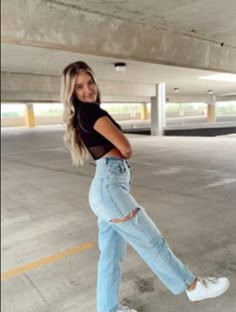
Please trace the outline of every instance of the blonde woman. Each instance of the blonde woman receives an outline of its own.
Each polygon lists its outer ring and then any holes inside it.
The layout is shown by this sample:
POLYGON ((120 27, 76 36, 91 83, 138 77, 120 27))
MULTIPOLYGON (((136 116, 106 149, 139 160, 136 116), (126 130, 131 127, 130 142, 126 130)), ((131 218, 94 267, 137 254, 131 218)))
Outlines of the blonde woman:
POLYGON ((86 63, 79 61, 68 65, 64 70, 62 78, 62 100, 64 104, 65 142, 71 153, 73 165, 82 165, 86 154, 90 153, 96 162, 96 172, 89 191, 89 202, 92 210, 98 218, 100 258, 98 264, 97 293, 97 312, 138 312, 134 310, 119 304, 119 291, 121 275, 121 263, 124 256, 127 242, 132 246, 164 284, 173 294, 178 295, 185 291, 190 301, 197 301, 218 296, 224 293, 229 287, 229 282, 227 278, 200 278, 191 273, 173 253, 161 233, 145 211, 133 197, 130 193, 131 179, 131 169, 127 159, 131 159, 132 151, 130 143, 123 133, 121 128, 109 114, 100 107, 101 102, 100 93, 93 71, 86 63))

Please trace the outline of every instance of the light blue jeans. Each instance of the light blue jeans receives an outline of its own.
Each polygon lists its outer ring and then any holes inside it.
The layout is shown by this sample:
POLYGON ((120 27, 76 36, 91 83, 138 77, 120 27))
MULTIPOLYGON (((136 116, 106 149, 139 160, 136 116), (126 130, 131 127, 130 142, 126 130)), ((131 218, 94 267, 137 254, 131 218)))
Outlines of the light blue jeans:
POLYGON ((96 172, 89 191, 89 202, 91 208, 98 218, 100 258, 98 264, 97 295, 97 312, 116 312, 119 308, 119 291, 121 275, 121 263, 124 256, 127 242, 133 247, 146 263, 172 293, 176 295, 181 293, 194 281, 195 277, 181 262, 173 253, 161 233, 142 207, 137 203, 130 193, 130 188, 132 176, 131 169, 127 161, 122 159, 111 157, 96 160, 96 172), (140 208, 137 214, 127 222, 117 223, 112 223, 112 219, 125 217, 136 208, 140 208))

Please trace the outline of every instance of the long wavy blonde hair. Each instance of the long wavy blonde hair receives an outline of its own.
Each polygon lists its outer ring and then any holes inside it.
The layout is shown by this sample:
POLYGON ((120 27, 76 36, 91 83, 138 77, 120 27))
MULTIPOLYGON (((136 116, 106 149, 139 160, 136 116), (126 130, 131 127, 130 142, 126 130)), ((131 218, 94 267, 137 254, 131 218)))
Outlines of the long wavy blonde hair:
POLYGON ((61 100, 64 105, 63 121, 65 128, 64 141, 71 153, 72 161, 73 165, 77 166, 82 165, 87 154, 87 150, 81 138, 79 128, 77 125, 79 124, 81 129, 81 124, 79 119, 77 119, 79 114, 77 114, 77 107, 80 103, 79 99, 75 96, 74 91, 76 79, 81 72, 85 72, 89 74, 94 81, 97 87, 97 96, 96 103, 101 104, 100 93, 94 74, 92 70, 86 63, 81 61, 77 61, 68 65, 63 71, 61 82, 61 100))

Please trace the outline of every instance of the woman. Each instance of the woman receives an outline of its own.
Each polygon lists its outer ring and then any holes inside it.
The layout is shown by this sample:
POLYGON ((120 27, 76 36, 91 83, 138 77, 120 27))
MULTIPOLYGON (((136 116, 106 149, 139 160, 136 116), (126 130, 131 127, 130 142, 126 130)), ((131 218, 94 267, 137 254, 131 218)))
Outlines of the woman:
POLYGON ((121 128, 107 112, 100 107, 101 102, 99 89, 92 70, 86 63, 79 61, 69 65, 64 69, 62 79, 62 99, 65 108, 64 115, 64 122, 66 127, 65 136, 65 142, 71 152, 73 164, 78 165, 82 164, 88 150, 96 162, 96 172, 90 188, 89 201, 91 208, 98 218, 100 258, 98 264, 97 295, 97 312, 119 312, 124 311, 137 312, 133 309, 119 305, 119 292, 121 273, 120 265, 124 255, 127 242, 131 245, 171 292, 176 295, 185 291, 191 302, 219 296, 229 288, 229 282, 227 278, 198 278, 191 273, 172 252, 163 236, 144 210, 130 194, 131 174, 131 169, 127 160, 131 158, 132 150, 130 143, 122 132, 121 128))

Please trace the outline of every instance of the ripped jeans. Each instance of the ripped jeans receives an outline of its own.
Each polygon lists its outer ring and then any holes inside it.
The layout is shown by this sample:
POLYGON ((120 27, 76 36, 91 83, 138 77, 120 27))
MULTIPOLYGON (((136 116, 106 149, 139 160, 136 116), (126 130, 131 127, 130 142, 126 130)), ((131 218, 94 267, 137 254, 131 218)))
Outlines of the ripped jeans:
POLYGON ((172 252, 166 241, 161 233, 142 207, 135 200, 130 193, 130 189, 132 176, 131 169, 127 161, 122 159, 111 157, 107 157, 96 160, 96 172, 90 188, 89 197, 90 207, 98 218, 100 258, 98 264, 97 293, 97 312, 116 312, 119 308, 119 291, 121 275, 121 263, 124 256, 127 242, 133 247, 151 269, 171 292, 176 295, 181 293, 194 281, 195 277, 172 252), (118 218, 123 218, 130 214, 135 208, 139 208, 138 212, 131 218, 128 221, 116 223, 112 221, 118 218))

